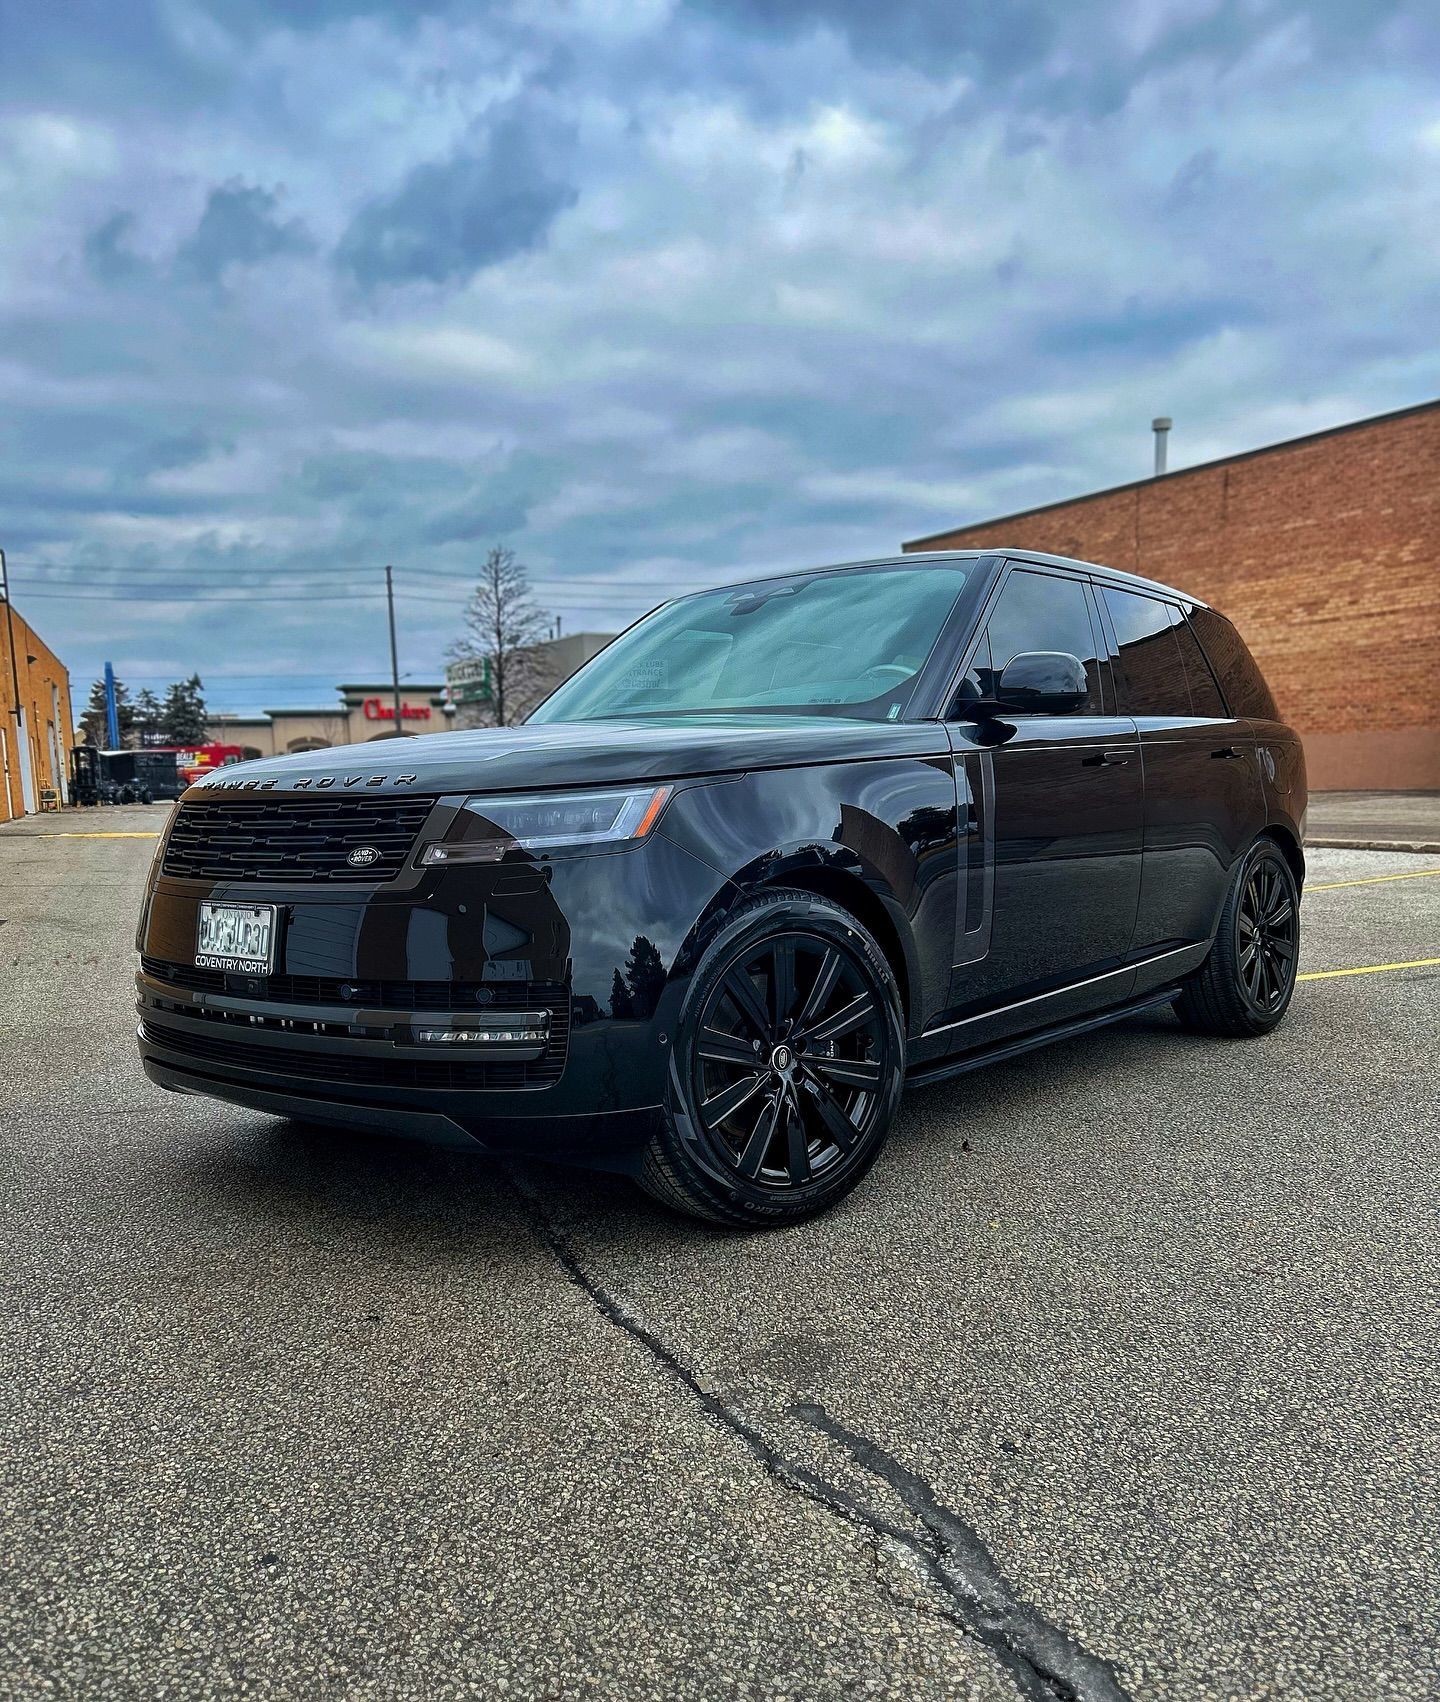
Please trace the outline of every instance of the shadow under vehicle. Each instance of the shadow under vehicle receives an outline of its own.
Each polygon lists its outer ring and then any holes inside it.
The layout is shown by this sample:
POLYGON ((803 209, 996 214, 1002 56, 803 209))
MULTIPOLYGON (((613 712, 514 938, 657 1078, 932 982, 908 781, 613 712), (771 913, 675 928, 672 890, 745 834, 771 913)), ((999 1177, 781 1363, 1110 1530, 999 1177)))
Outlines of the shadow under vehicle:
POLYGON ((211 775, 185 792, 157 856, 138 929, 140 1052, 154 1081, 278 1114, 626 1170, 669 1203, 724 1224, 783 1224, 827 1207, 851 1189, 878 1156, 902 1091, 1169 1002, 1189 1027, 1230 1037, 1263 1034, 1284 1016, 1295 981, 1306 799, 1303 754, 1233 626, 1202 603, 1168 587, 1091 564, 1008 550, 922 554, 755 580, 667 602, 586 664, 523 725, 249 762, 211 775))

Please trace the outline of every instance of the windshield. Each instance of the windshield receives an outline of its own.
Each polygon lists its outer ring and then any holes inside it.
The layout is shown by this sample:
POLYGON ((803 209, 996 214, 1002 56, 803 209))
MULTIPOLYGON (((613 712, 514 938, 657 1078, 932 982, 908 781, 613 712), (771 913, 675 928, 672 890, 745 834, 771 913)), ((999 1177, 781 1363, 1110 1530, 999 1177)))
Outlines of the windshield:
POLYGON ((898 719, 909 700, 917 677, 975 564, 970 559, 912 567, 881 567, 794 576, 694 595, 663 606, 622 635, 564 684, 529 718, 535 722, 583 721, 651 714, 744 711, 827 713, 867 719, 898 719))

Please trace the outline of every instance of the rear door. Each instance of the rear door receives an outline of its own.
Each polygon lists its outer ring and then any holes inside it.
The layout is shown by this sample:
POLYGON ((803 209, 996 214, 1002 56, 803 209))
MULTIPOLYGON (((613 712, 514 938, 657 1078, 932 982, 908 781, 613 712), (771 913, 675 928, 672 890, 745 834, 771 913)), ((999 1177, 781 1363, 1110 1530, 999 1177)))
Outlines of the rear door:
MULTIPOLYGON (((967 661, 947 722, 971 823, 969 865, 962 887, 952 999, 957 1011, 976 1012, 1033 998, 1027 1019, 1038 1025, 1069 1013, 1073 1002, 1045 997, 1062 986, 1120 970, 1130 946, 1139 892, 1144 782, 1135 725, 1115 708, 1105 639, 1085 576, 1011 563, 967 661), (1028 651, 1062 651, 1085 662, 1090 696, 1080 711, 1067 714, 1007 714, 1000 720, 978 723, 964 718, 963 701, 989 695, 992 682, 1015 655, 1028 651)), ((1090 1002, 1109 1002, 1125 993, 1125 985, 1114 981, 1097 990, 1090 1002)))
POLYGON ((1235 863, 1264 823, 1265 809, 1253 735, 1247 721, 1232 715, 1178 601, 1096 581, 1097 598, 1108 629, 1121 705, 1135 720, 1145 769, 1144 856, 1133 951, 1141 957, 1209 939, 1214 928, 1235 863))

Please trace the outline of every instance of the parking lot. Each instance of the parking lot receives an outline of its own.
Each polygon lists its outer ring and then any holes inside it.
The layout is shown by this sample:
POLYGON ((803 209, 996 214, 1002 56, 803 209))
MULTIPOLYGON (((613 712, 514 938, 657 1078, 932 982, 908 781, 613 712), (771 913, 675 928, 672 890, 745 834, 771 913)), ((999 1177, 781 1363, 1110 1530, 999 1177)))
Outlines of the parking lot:
POLYGON ((0 1693, 8 1697, 448 1697, 1425 1698, 1440 1689, 1437 1148, 1440 857, 1338 849, 1312 852, 1298 996, 1283 1028, 1258 1043, 1204 1041, 1153 1015, 910 1096, 886 1157, 840 1211, 786 1233, 737 1237, 667 1215, 621 1179, 524 1167, 295 1125, 154 1089, 134 1058, 131 934, 154 839, 156 808, 34 818, 0 830, 0 1049, 5 1161, 0 1177, 0 1693))

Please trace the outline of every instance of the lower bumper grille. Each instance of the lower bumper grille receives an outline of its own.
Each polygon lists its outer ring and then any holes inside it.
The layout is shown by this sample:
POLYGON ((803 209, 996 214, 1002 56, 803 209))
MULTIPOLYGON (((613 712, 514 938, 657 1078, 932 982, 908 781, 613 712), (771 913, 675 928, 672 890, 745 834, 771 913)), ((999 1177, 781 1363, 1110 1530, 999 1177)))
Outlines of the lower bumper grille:
POLYGON ((312 1049, 271 1045, 252 1039, 238 1039, 225 1032, 228 1022, 216 1019, 208 1031, 169 1022, 147 1009, 140 1027, 143 1040, 218 1074, 249 1070, 336 1086, 370 1086, 423 1089, 525 1090, 555 1085, 563 1072, 568 1044, 569 1001, 551 1006, 549 1036, 543 1055, 534 1059, 453 1057, 441 1056, 431 1059, 380 1056, 372 1052, 346 1052, 344 1041, 329 1041, 312 1049))

